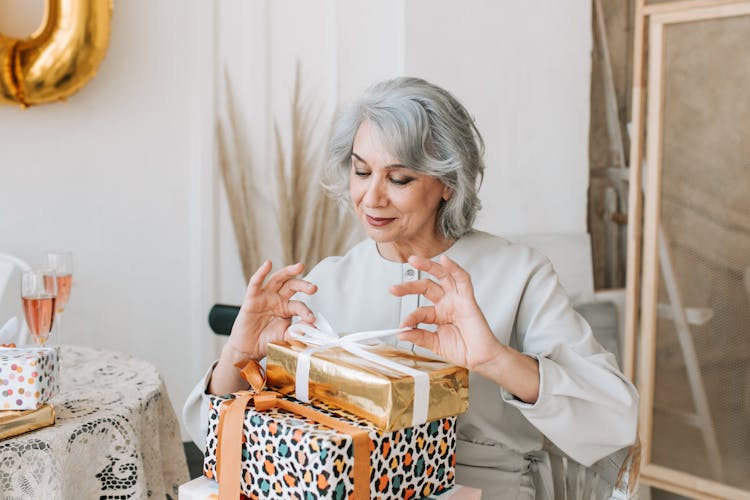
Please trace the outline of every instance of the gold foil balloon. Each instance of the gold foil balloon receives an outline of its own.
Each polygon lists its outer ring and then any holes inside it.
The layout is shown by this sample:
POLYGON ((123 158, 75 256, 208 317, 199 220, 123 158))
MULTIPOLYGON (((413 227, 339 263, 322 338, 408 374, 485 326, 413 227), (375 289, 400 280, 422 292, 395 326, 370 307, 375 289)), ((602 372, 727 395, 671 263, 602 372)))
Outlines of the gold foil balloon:
POLYGON ((20 40, 0 35, 0 103, 20 105, 26 107, 65 99, 80 89, 94 76, 99 65, 105 56, 109 41, 112 10, 112 0, 47 0, 44 20, 41 27, 28 39, 20 40))

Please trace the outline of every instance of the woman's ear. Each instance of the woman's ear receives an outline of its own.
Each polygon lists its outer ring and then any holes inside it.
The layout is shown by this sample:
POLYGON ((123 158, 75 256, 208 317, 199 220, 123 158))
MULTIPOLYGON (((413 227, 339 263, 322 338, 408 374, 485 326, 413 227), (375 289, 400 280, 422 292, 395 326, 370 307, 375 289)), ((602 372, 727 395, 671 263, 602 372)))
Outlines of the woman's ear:
POLYGON ((447 186, 444 186, 442 196, 443 201, 448 201, 452 197, 453 191, 452 189, 447 186))

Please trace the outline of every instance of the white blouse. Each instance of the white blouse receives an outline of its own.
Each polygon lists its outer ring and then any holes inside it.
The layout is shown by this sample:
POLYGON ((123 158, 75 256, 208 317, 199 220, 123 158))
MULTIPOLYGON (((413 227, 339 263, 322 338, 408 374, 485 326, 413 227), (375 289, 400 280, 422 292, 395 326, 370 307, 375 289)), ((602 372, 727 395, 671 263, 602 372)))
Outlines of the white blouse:
MULTIPOLYGON (((465 469, 471 467, 479 478, 472 482, 482 483, 482 475, 503 467, 503 456, 515 455, 523 457, 541 449, 544 435, 572 458, 586 466, 635 441, 638 397, 635 389, 618 370, 615 358, 597 343, 588 324, 573 308, 549 260, 532 249, 480 231, 474 231, 455 242, 445 253, 471 274, 476 300, 499 341, 539 360, 540 392, 536 403, 528 404, 516 399, 497 384, 474 373, 470 374, 470 406, 468 412, 459 417, 457 463, 465 469)), ((314 313, 322 313, 337 331, 350 333, 358 331, 394 328, 414 309, 430 302, 422 296, 395 297, 388 292, 390 285, 427 277, 407 263, 393 262, 381 257, 373 240, 366 240, 353 247, 345 256, 327 258, 314 267, 306 279, 318 285, 318 292, 312 296, 298 294, 297 299, 306 302, 314 313)), ((208 374, 186 401, 184 415, 194 440, 200 445, 205 439, 205 424, 200 420, 206 411, 205 391, 208 374)))

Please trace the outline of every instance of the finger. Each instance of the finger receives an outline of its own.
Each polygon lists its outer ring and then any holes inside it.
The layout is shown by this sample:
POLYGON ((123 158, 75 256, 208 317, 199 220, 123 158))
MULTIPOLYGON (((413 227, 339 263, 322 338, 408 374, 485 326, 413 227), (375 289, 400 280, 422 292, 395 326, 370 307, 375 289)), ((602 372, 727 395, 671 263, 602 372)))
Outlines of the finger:
POLYGON ((408 331, 403 332, 398 335, 399 340, 402 340, 410 342, 416 345, 427 349, 439 355, 439 339, 436 333, 421 329, 416 328, 408 331))
POLYGON ((298 316, 304 321, 311 323, 315 323, 315 316, 311 310, 309 309, 307 305, 300 301, 291 300, 287 302, 286 309, 285 313, 287 318, 291 318, 293 316, 298 316))
POLYGON ((422 306, 412 312, 402 321, 400 326, 403 327, 415 326, 421 323, 430 324, 436 324, 436 312, 434 306, 422 306))
POLYGON ((266 260, 256 271, 251 277, 249 281, 247 290, 247 294, 255 293, 259 292, 262 286, 265 279, 272 268, 272 264, 270 260, 266 260))
POLYGON ((452 276, 456 283, 456 284, 465 288, 471 288, 471 279, 470 274, 454 261, 443 254, 440 258, 441 263, 444 269, 452 276))
POLYGON ((303 349, 309 347, 308 345, 301 341, 292 337, 291 335, 290 328, 292 325, 299 324, 308 325, 315 328, 315 322, 300 317, 300 320, 297 322, 288 321, 289 323, 287 327, 284 332, 283 340, 289 342, 298 346, 303 349))
POLYGON ((317 290, 317 286, 310 282, 300 279, 290 279, 284 283, 279 291, 279 295, 285 299, 289 299, 296 293, 300 292, 309 295, 314 294, 317 290))
POLYGON ((408 260, 411 265, 420 270, 428 273, 438 279, 445 290, 455 288, 455 282, 450 273, 440 264, 431 260, 417 256, 410 256, 408 260))
POLYGON ((264 330, 264 333, 268 333, 269 335, 265 342, 274 342, 278 339, 285 340, 285 336, 287 328, 292 324, 291 319, 289 318, 274 317, 269 324, 264 330))
POLYGON ((449 273, 443 269, 441 265, 429 259, 419 256, 413 255, 408 258, 409 264, 418 269, 426 272, 439 279, 446 277, 449 273))
POLYGON ((422 295, 432 302, 435 303, 439 302, 445 294, 444 290, 436 283, 432 280, 428 279, 416 280, 418 281, 405 282, 391 286, 390 289, 390 293, 398 297, 414 294, 422 295))
POLYGON ((305 265, 298 261, 298 263, 284 267, 272 274, 268 281, 267 286, 269 290, 278 292, 286 281, 302 273, 305 265))

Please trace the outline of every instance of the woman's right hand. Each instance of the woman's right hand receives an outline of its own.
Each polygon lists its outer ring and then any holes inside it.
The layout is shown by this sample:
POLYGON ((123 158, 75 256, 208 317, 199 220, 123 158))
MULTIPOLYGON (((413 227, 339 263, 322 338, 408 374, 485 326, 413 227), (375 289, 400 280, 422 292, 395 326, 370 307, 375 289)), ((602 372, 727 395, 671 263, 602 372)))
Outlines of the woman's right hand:
POLYGON ((304 321, 312 323, 315 321, 314 313, 303 303, 290 298, 299 292, 311 295, 317 291, 317 286, 307 281, 295 277, 304 271, 304 265, 299 263, 285 267, 272 274, 266 281, 272 267, 271 261, 266 261, 253 275, 250 279, 244 299, 218 363, 214 369, 207 389, 210 394, 225 394, 246 388, 247 384, 240 376, 236 365, 263 358, 266 354, 268 342, 282 341, 293 316, 298 316, 304 321))
POLYGON ((282 340, 293 316, 298 316, 303 320, 311 323, 315 321, 314 315, 304 303, 289 299, 298 292, 310 295, 317 291, 317 286, 307 281, 295 277, 304 271, 304 265, 300 263, 284 267, 271 275, 267 281, 272 265, 268 259, 253 275, 250 279, 242 305, 233 326, 228 342, 234 349, 248 354, 254 359, 258 360, 265 356, 267 343, 282 340))

